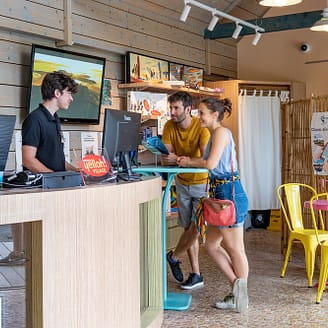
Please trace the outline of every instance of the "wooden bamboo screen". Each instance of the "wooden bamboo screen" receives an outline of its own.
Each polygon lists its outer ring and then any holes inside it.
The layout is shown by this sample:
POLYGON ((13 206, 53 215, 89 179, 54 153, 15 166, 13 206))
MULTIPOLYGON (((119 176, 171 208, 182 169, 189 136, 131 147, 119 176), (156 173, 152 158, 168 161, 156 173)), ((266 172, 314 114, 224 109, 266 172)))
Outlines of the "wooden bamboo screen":
MULTIPOLYGON (((312 186, 319 192, 328 191, 326 182, 322 191, 321 182, 322 176, 314 175, 312 164, 311 136, 310 131, 312 115, 315 112, 328 112, 328 96, 322 97, 314 97, 310 99, 286 103, 281 106, 282 128, 282 183, 295 182, 304 183, 312 186)), ((288 235, 285 225, 283 223, 282 240, 282 248, 286 248, 288 235)), ((309 211, 304 211, 304 226, 310 226, 312 221, 309 211)), ((302 199, 306 199, 306 195, 302 195, 302 199)))
POLYGON ((317 188, 319 182, 320 176, 315 176, 313 172, 312 163, 311 137, 310 130, 312 115, 315 112, 328 112, 328 96, 324 97, 317 97, 306 100, 291 102, 282 105, 282 179, 283 183, 290 182, 297 182, 309 184, 317 188))

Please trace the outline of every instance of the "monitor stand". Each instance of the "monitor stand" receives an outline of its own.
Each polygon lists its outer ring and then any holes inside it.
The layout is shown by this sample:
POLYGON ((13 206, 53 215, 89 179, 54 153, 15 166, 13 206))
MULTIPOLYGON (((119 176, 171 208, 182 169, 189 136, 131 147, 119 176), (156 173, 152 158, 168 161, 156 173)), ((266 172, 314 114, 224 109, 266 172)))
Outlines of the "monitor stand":
POLYGON ((119 173, 118 172, 117 177, 119 180, 130 181, 137 181, 141 180, 141 175, 133 174, 129 175, 128 173, 119 173))
POLYGON ((124 156, 123 156, 126 169, 127 173, 118 173, 117 175, 118 179, 120 179, 126 181, 138 181, 141 179, 141 175, 139 174, 133 174, 132 171, 131 166, 131 162, 129 152, 124 152, 124 156))

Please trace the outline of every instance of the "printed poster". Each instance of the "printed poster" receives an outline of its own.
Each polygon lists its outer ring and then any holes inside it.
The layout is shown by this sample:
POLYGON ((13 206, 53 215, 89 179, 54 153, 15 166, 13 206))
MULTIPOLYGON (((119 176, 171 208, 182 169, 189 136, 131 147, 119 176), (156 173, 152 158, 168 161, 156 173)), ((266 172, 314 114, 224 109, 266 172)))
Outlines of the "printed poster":
POLYGON ((63 136, 64 146, 64 151, 65 159, 69 164, 70 162, 70 146, 69 131, 64 131, 62 132, 63 136))
POLYGON ((311 127, 311 137, 312 157, 313 169, 315 175, 328 175, 328 112, 316 112, 312 114, 311 127))
POLYGON ((168 97, 166 93, 138 92, 140 91, 128 91, 127 96, 127 105, 128 111, 141 113, 142 117, 148 117, 157 118, 157 124, 158 134, 162 134, 163 127, 168 118, 169 118, 168 97))
POLYGON ((81 132, 81 138, 82 154, 82 158, 87 155, 99 155, 98 152, 98 133, 96 132, 81 132))
POLYGON ((19 172, 23 170, 22 159, 22 136, 21 131, 16 131, 15 134, 15 145, 16 153, 15 151, 16 163, 16 172, 19 172))
POLYGON ((112 90, 111 81, 108 79, 104 79, 103 84, 102 104, 104 106, 112 106, 112 90))

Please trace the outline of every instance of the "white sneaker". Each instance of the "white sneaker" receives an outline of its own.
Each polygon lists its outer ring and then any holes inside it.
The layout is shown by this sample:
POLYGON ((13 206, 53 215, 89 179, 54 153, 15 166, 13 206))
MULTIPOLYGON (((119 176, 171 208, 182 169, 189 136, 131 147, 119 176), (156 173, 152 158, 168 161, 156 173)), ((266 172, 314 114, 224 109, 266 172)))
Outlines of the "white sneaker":
POLYGON ((215 302, 215 307, 219 309, 236 309, 235 299, 232 293, 231 293, 226 296, 225 296, 223 300, 216 303, 215 302))
POLYGON ((247 288, 247 284, 246 280, 239 278, 238 278, 234 281, 233 288, 233 295, 235 300, 236 310, 237 312, 241 313, 245 312, 248 308, 248 299, 247 288))

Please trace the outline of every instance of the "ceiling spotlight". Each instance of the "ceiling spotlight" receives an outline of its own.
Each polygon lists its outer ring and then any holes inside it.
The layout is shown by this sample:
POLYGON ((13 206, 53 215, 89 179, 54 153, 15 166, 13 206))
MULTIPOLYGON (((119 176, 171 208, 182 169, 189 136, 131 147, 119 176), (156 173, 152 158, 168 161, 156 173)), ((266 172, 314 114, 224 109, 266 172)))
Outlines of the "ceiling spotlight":
POLYGON ((180 17, 180 21, 185 22, 188 16, 191 9, 191 6, 187 4, 190 2, 186 1, 185 0, 185 5, 180 17))
POLYGON ((302 0, 258 0, 258 2, 260 5, 272 7, 280 7, 293 5, 298 4, 302 2, 302 0))
POLYGON ((328 0, 327 1, 327 8, 324 9, 322 14, 322 18, 318 21, 309 29, 312 31, 324 31, 328 32, 328 0))
POLYGON ((232 35, 232 38, 237 39, 238 39, 240 33, 243 27, 244 26, 237 24, 239 23, 236 23, 236 27, 232 35))
POLYGON ((256 34, 252 42, 252 45, 256 46, 260 39, 262 35, 260 32, 256 31, 256 34))
POLYGON ((215 27, 219 20, 219 17, 217 16, 213 13, 212 14, 212 18, 208 26, 208 30, 211 31, 213 31, 215 27))

